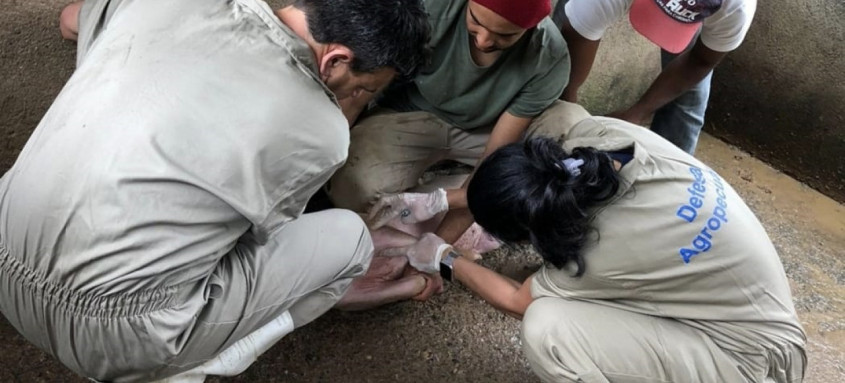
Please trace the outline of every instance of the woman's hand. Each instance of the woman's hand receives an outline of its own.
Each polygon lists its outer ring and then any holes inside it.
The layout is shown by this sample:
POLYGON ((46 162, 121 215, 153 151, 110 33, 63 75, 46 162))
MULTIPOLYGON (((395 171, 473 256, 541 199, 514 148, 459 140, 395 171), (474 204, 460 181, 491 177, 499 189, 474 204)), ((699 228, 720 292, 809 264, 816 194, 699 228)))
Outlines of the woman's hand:
POLYGON ((422 272, 431 274, 439 272, 440 266, 440 261, 443 255, 452 250, 452 246, 447 244, 444 240, 432 233, 424 233, 417 242, 407 246, 390 248, 381 251, 380 256, 402 256, 406 257, 412 267, 422 272))

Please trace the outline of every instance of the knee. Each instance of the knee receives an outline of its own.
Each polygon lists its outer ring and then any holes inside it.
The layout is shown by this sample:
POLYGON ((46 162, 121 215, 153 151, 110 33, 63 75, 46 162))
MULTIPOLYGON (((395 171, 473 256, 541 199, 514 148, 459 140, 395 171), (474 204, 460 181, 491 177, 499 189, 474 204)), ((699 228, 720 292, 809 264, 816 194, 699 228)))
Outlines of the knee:
POLYGON ((556 298, 541 298, 534 301, 527 310, 523 318, 521 336, 522 334, 523 351, 534 373, 544 381, 551 382, 569 382, 580 381, 570 368, 566 364, 570 358, 568 351, 569 345, 565 342, 571 338, 566 333, 568 325, 561 319, 567 317, 560 312, 564 300, 556 298))
POLYGON ((579 104, 559 100, 550 105, 542 114, 536 117, 529 128, 529 136, 543 136, 555 138, 567 135, 571 129, 579 122, 592 116, 579 104))
POLYGON ((553 304, 556 299, 550 298, 539 298, 530 304, 524 315, 522 323, 522 332, 523 344, 534 351, 543 348, 544 339, 558 324, 560 318, 555 315, 553 311, 553 304))
POLYGON ((320 213, 331 214, 330 220, 325 221, 332 227, 328 228, 327 232, 332 233, 332 241, 341 244, 350 249, 354 249, 352 256, 347 267, 348 270, 356 270, 355 274, 362 274, 368 266, 374 251, 372 239, 368 228, 362 218, 356 213, 349 210, 339 209, 332 209, 320 213))
POLYGON ((360 167, 352 163, 348 163, 334 174, 327 185, 326 192, 334 206, 343 209, 347 209, 357 212, 366 212, 370 199, 375 196, 378 191, 378 186, 376 182, 378 175, 372 174, 365 174, 360 167))
POLYGON ((345 209, 331 209, 324 212, 331 215, 331 219, 328 224, 332 226, 332 231, 338 233, 342 236, 348 236, 352 237, 360 235, 360 233, 368 233, 368 230, 362 217, 358 213, 345 209))
POLYGON ((61 34, 64 39, 76 41, 78 36, 78 16, 83 3, 82 1, 78 1, 65 6, 61 12, 59 20, 59 27, 61 34))

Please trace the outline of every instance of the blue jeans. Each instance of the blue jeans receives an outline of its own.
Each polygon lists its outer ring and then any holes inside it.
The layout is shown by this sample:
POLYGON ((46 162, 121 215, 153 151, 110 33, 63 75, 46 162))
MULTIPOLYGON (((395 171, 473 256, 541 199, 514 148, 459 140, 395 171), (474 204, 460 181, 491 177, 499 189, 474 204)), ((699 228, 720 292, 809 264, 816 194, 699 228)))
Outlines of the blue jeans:
MULTIPOLYGON (((709 97, 712 70, 701 81, 669 103, 657 110, 652 121, 651 130, 663 137, 690 154, 694 154, 700 132, 703 126, 705 113, 709 97)), ((661 64, 664 69, 677 55, 661 50, 661 64)), ((695 43, 695 38, 691 44, 695 43)))
MULTIPOLYGON (((651 124, 651 130, 657 133, 690 154, 694 154, 699 135, 704 123, 704 117, 709 97, 712 71, 698 83, 671 102, 656 111, 651 124)), ((567 17, 564 10, 564 6, 568 0, 559 0, 554 9, 552 16, 553 22, 560 28, 567 17)), ((664 69, 677 56, 661 49, 661 64, 664 69)), ((687 48, 690 49, 697 39, 697 35, 687 48)))

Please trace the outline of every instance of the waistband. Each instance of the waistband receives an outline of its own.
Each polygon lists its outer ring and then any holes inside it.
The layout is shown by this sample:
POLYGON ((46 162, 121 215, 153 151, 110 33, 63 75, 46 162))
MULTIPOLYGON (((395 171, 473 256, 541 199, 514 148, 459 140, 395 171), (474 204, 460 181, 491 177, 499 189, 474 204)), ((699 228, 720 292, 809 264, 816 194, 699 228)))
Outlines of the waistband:
POLYGON ((31 269, 12 256, 0 238, 0 274, 13 286, 18 286, 24 294, 49 306, 54 310, 61 310, 70 314, 88 317, 113 318, 136 316, 174 307, 185 302, 195 295, 200 284, 193 282, 178 285, 127 293, 104 295, 77 292, 47 280, 43 274, 31 269))

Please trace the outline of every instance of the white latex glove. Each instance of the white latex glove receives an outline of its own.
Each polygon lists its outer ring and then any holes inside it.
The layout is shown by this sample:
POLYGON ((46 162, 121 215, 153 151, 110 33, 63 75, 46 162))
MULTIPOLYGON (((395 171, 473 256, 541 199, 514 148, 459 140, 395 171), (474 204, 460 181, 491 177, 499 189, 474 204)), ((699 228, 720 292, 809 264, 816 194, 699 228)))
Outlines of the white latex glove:
POLYGON ((425 233, 418 241, 408 246, 402 247, 391 248, 381 251, 380 255, 385 256, 403 256, 407 257, 411 266, 420 271, 428 274, 439 272, 440 262, 442 256, 454 248, 438 236, 432 233, 425 233))
POLYGON ((425 221, 432 218, 439 213, 449 209, 446 192, 442 187, 430 193, 406 193, 385 195, 380 197, 369 212, 367 221, 371 222, 371 229, 377 229, 383 226, 398 216, 402 224, 411 224, 425 221))

